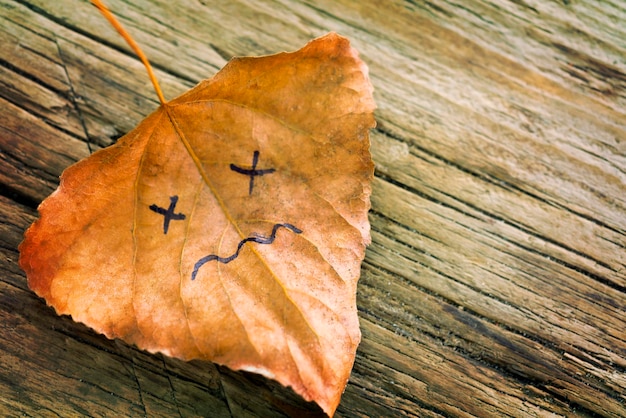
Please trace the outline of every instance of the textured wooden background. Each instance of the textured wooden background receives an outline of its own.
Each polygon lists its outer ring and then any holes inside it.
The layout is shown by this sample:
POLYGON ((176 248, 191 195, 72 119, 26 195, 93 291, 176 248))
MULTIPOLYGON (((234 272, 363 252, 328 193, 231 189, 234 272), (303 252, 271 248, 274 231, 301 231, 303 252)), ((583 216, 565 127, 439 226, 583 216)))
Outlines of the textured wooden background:
MULTIPOLYGON (((336 416, 427 416, 431 417, 500 416, 626 416, 626 3, 620 0, 522 0, 336 1, 262 0, 256 1, 108 0, 109 5, 152 60, 168 99, 211 76, 234 55, 258 55, 297 49, 313 38, 332 30, 349 37, 370 67, 376 97, 378 127, 372 133, 372 150, 376 166, 371 215, 373 242, 368 250, 357 294, 363 336, 352 375, 336 416)), ((62 170, 94 149, 112 144, 158 105, 144 68, 94 7, 81 0, 0 0, 0 416, 295 416, 316 415, 316 409, 271 381, 201 362, 188 363, 142 352, 121 342, 110 341, 66 317, 59 317, 27 288, 16 250, 25 229, 37 217, 36 205, 56 188, 62 170)))

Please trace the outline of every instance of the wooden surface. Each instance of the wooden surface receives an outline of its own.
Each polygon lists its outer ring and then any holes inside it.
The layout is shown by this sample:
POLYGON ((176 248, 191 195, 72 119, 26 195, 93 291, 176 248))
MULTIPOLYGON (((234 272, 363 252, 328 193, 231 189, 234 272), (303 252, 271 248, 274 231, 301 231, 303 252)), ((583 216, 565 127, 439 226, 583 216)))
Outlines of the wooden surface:
MULTIPOLYGON (((619 0, 504 1, 333 1, 261 0, 252 2, 111 0, 107 2, 142 46, 156 68, 167 98, 172 98, 216 72, 231 56, 264 54, 298 49, 312 38, 333 30, 350 38, 368 64, 375 89, 378 127, 372 132, 372 152, 376 165, 371 216, 373 243, 368 249, 357 294, 363 340, 337 416, 486 416, 626 416, 626 4, 619 0)), ((0 416, 303 416, 320 412, 273 382, 206 363, 182 361, 145 353, 118 341, 110 341, 66 317, 59 317, 27 288, 16 250, 25 229, 37 217, 36 205, 56 188, 61 170, 97 149, 126 133, 158 105, 143 67, 105 20, 84 0, 0 0, 0 416)))

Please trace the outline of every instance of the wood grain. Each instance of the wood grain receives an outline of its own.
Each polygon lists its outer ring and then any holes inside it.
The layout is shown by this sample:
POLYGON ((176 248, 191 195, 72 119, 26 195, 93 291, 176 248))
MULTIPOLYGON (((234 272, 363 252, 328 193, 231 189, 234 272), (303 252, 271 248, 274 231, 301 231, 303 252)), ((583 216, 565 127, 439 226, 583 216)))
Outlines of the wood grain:
MULTIPOLYGON (((503 1, 333 1, 261 0, 253 2, 108 0, 108 4, 152 60, 167 98, 172 98, 214 73, 233 56, 266 54, 299 48, 312 38, 334 30, 350 38, 368 64, 375 91, 378 127, 372 133, 372 152, 377 165, 371 215, 373 243, 368 249, 357 294, 363 341, 337 416, 424 416, 428 417, 505 416, 626 416, 626 7, 620 1, 503 1)), ((86 1, 0 0, 0 414, 4 416, 317 416, 321 411, 273 382, 206 363, 188 363, 142 352, 119 341, 110 341, 66 317, 59 317, 29 290, 17 262, 21 234, 36 217, 36 205, 56 188, 61 171, 93 150, 111 144, 157 107, 157 99, 140 63, 106 21, 86 1)))

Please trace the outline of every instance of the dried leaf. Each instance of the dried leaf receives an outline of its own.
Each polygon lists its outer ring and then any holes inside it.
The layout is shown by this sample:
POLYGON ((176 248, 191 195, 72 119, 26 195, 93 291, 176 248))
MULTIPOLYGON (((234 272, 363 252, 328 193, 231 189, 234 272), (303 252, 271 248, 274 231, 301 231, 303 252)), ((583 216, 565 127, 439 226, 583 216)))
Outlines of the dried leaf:
POLYGON ((29 228, 20 247, 20 264, 27 274, 29 286, 60 314, 68 314, 107 336, 120 338, 147 350, 185 359, 206 359, 232 368, 259 373, 292 388, 306 400, 315 400, 327 414, 333 415, 349 376, 360 337, 355 297, 365 247, 370 241, 367 215, 373 166, 369 151, 368 130, 374 126, 372 90, 364 64, 346 39, 332 33, 311 42, 297 52, 257 58, 233 59, 222 71, 171 102, 165 103, 115 144, 66 169, 58 189, 39 206, 40 218, 29 228))

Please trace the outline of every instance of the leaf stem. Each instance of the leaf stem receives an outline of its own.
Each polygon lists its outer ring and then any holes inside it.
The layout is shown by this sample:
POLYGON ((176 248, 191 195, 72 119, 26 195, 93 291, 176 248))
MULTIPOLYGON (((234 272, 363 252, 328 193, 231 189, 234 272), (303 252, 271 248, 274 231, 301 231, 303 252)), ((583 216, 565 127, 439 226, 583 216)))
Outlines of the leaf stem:
POLYGON ((99 0, 91 0, 91 2, 102 14, 118 32, 124 39, 140 59, 146 68, 149 77, 153 85, 160 102, 163 106, 166 102, 157 79, 147 58, 139 46, 105 5, 99 0))

